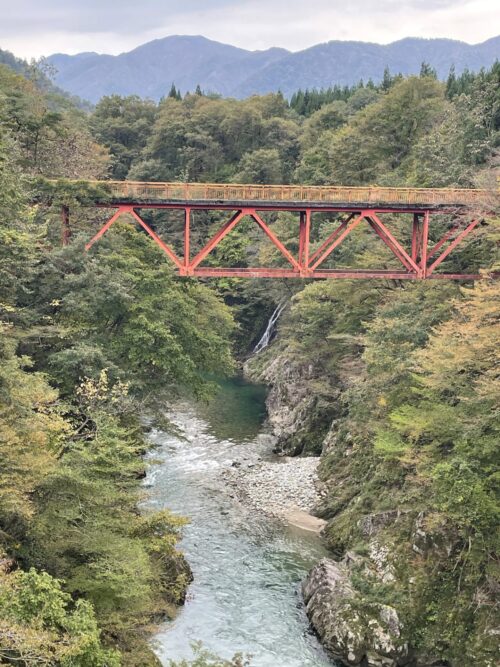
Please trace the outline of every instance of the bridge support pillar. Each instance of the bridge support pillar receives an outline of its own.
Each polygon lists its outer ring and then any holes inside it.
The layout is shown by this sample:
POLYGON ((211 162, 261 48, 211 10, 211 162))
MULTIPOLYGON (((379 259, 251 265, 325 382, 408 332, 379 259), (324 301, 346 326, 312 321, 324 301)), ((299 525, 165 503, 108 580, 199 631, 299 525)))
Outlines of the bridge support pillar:
POLYGON ((423 215, 419 213, 415 213, 413 219, 411 257, 414 263, 418 266, 417 277, 425 280, 427 271, 428 240, 429 222, 429 211, 425 211, 423 215))
MULTIPOLYGON (((184 260, 183 262, 184 266, 184 270, 187 271, 190 263, 190 231, 191 213, 191 209, 188 207, 185 208, 184 231, 184 260)), ((187 272, 183 275, 189 275, 187 272)))
POLYGON ((415 213, 413 217, 412 235, 412 239, 411 256, 414 262, 418 262, 419 258, 418 247, 419 249, 420 235, 420 227, 419 214, 415 213))
POLYGON ((419 267, 420 269, 419 274, 419 278, 424 279, 427 277, 427 262, 428 246, 429 224, 429 218, 430 216, 429 211, 425 211, 423 218, 421 234, 420 262, 419 267))
POLYGON ((299 272, 301 277, 306 277, 310 274, 309 265, 310 232, 311 222, 311 209, 307 209, 300 212, 299 243, 299 260, 300 270, 299 272))

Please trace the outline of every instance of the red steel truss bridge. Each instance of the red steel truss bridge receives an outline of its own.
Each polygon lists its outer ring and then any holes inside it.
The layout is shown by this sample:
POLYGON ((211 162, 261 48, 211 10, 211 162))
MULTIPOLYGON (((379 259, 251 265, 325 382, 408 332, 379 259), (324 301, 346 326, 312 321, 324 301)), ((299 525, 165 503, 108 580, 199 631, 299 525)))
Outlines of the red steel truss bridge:
MULTIPOLYGON (((277 185, 271 186, 192 183, 156 183, 121 181, 88 182, 84 183, 103 193, 93 199, 92 206, 113 209, 114 213, 86 245, 87 252, 120 217, 125 216, 139 224, 162 250, 181 276, 212 277, 304 278, 337 279, 381 278, 418 280, 427 279, 478 279, 483 275, 471 273, 445 273, 438 270, 443 261, 460 245, 466 241, 482 222, 480 211, 491 211, 497 202, 498 193, 485 190, 459 189, 277 185), (204 260, 245 217, 252 219, 286 260, 289 266, 285 268, 266 267, 238 268, 203 266, 204 260), (325 262, 356 228, 366 226, 389 250, 398 268, 331 268, 333 256, 326 267, 325 262), (142 209, 181 210, 184 215, 183 250, 180 254, 174 250, 168 239, 162 239, 141 216, 142 209), (192 230, 196 211, 226 211, 228 218, 202 248, 192 253, 192 230), (278 237, 266 219, 270 213, 281 211, 296 212, 298 253, 293 254, 278 237), (313 248, 310 240, 317 213, 337 213, 338 226, 319 246, 313 248), (406 244, 397 240, 392 227, 397 215, 404 215, 409 227, 406 244), (446 229, 439 239, 431 244, 429 232, 444 213, 448 222, 446 229)), ((70 234, 69 209, 63 206, 63 242, 68 242, 70 234)))

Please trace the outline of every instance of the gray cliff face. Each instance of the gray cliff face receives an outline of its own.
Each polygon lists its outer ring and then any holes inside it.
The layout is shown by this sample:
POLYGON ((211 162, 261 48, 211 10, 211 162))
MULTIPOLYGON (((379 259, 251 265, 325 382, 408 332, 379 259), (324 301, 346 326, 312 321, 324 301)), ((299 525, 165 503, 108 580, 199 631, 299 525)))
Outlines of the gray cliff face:
POLYGON ((319 387, 312 389, 311 385, 317 382, 317 370, 310 364, 293 361, 284 354, 276 354, 272 356, 267 356, 263 365, 252 360, 247 364, 245 369, 248 376, 257 381, 269 386, 269 392, 266 402, 269 423, 277 440, 275 449, 277 453, 295 456, 300 455, 318 455, 322 453, 324 439, 330 427, 334 414, 332 397, 327 401, 322 395, 319 387))
POLYGON ((394 569, 390 561, 390 552, 374 539, 369 545, 369 556, 365 558, 350 552, 339 562, 325 557, 309 573, 301 586, 309 620, 326 649, 337 659, 349 667, 444 667, 444 663, 431 656, 418 653, 412 650, 405 638, 404 626, 395 607, 364 598, 353 586, 352 579, 356 573, 363 572, 387 584, 394 580, 394 569))

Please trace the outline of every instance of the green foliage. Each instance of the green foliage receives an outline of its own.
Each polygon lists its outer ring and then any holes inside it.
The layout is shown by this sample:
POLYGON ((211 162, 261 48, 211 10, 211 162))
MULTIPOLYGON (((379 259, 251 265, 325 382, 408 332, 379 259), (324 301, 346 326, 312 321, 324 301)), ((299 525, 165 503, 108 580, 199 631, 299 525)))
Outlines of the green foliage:
POLYGON ((277 149, 268 149, 262 148, 245 154, 242 159, 239 165, 239 170, 235 177, 236 181, 242 183, 271 184, 283 182, 283 176, 279 153, 277 149))
POLYGON ((371 90, 375 90, 374 84, 370 80, 365 87, 363 82, 350 87, 335 85, 326 89, 317 90, 315 89, 303 91, 299 90, 290 97, 290 108, 300 115, 309 116, 319 110, 324 106, 337 101, 348 102, 360 91, 371 90))
POLYGON ((343 184, 382 183, 381 176, 397 169, 410 150, 414 142, 426 133, 437 121, 445 108, 443 86, 432 79, 411 77, 396 83, 382 99, 368 106, 353 117, 351 123, 336 134, 330 146, 332 161, 331 177, 335 182, 343 184))
POLYGON ((424 61, 421 65, 420 74, 419 74, 421 78, 431 78, 437 80, 437 73, 435 69, 428 63, 424 61))
POLYGON ((56 180, 48 179, 44 177, 36 177, 29 180, 31 189, 36 193, 36 200, 43 205, 49 205, 55 207, 65 205, 72 208, 91 204, 97 200, 104 202, 109 201, 111 197, 111 193, 108 185, 103 181, 96 185, 86 180, 70 179, 72 180, 60 178, 56 180))
POLYGON ((177 89, 174 83, 172 83, 172 85, 168 95, 168 97, 176 100, 179 101, 183 98, 182 97, 180 90, 177 89))
POLYGON ((222 659, 218 657, 211 652, 204 649, 200 643, 193 644, 194 660, 169 661, 169 667, 250 667, 251 663, 249 659, 244 657, 240 654, 235 655, 232 659, 228 660, 222 659))
POLYGON ((0 661, 4 664, 14 664, 23 667, 31 667, 35 664, 57 667, 119 667, 121 662, 118 652, 114 650, 108 650, 103 647, 97 622, 91 605, 83 600, 73 603, 71 596, 62 590, 61 583, 46 573, 31 569, 27 572, 18 571, 10 575, 0 574, 0 661))
POLYGON ((187 581, 187 571, 181 568, 172 580, 168 575, 177 557, 175 547, 183 521, 165 513, 143 517, 137 516, 134 510, 141 497, 137 481, 144 469, 139 455, 144 446, 140 430, 133 421, 128 426, 111 417, 101 409, 90 412, 92 423, 84 438, 76 436, 63 455, 57 468, 37 489, 36 500, 39 509, 31 528, 33 562, 41 562, 58 577, 64 579, 68 590, 91 600, 102 624, 111 631, 131 631, 148 613, 168 610, 166 604, 179 602, 187 581), (90 428, 94 436, 89 442, 90 428))
POLYGON ((55 466, 55 456, 67 430, 67 425, 58 413, 56 402, 57 394, 48 384, 42 374, 28 371, 32 363, 28 358, 15 356, 16 341, 8 337, 9 328, 0 325, 0 411, 0 454, 2 461, 0 472, 0 538, 7 539, 12 546, 11 540, 19 539, 22 535, 24 523, 32 516, 33 510, 32 494, 37 485, 55 466))
POLYGON ((198 393, 206 388, 205 375, 229 372, 232 366, 230 347, 233 323, 229 313, 210 290, 199 284, 175 279, 162 253, 143 235, 139 234, 126 224, 114 226, 107 239, 97 247, 94 255, 84 253, 81 244, 75 243, 65 249, 56 251, 42 267, 33 288, 38 303, 43 304, 41 316, 50 317, 54 323, 68 331, 47 353, 47 367, 65 393, 69 393, 83 376, 96 377, 103 368, 108 368, 113 379, 128 379, 134 392, 143 394, 160 384, 164 387, 181 384, 198 393))
POLYGON ((298 293, 295 298, 289 319, 286 323, 285 335, 303 359, 310 359, 323 365, 325 370, 335 369, 340 358, 358 348, 360 342, 357 338, 363 327, 364 320, 368 319, 379 298, 379 292, 374 286, 366 283, 336 282, 314 282, 298 293))
POLYGON ((322 106, 320 110, 311 115, 304 124, 302 142, 305 147, 310 147, 316 145, 321 134, 329 130, 336 130, 346 123, 348 115, 348 108, 346 103, 342 101, 337 101, 326 105, 322 106))
POLYGON ((159 104, 149 140, 142 153, 141 159, 134 164, 129 173, 129 178, 152 180, 179 180, 222 181, 252 179, 255 170, 257 182, 276 182, 288 177, 293 171, 298 155, 299 146, 298 141, 299 128, 295 120, 285 119, 287 108, 282 96, 272 95, 251 98, 243 101, 226 100, 195 94, 187 96, 182 100, 170 95, 159 104))
POLYGON ((30 174, 67 177, 75 177, 90 178, 102 175, 107 161, 106 151, 97 145, 93 139, 81 113, 63 99, 50 97, 38 88, 34 83, 15 73, 5 66, 0 65, 0 124, 10 131, 19 149, 19 162, 24 171, 30 174))

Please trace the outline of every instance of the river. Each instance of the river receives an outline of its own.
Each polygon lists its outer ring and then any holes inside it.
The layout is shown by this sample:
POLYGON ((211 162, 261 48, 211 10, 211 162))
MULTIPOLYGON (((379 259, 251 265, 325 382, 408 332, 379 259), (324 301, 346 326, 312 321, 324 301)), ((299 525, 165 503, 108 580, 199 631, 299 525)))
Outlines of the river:
POLYGON ((220 478, 221 472, 235 460, 249 466, 258 458, 270 456, 271 440, 263 428, 265 390, 237 379, 222 385, 217 397, 208 407, 180 403, 167 415, 179 430, 178 434, 153 431, 150 440, 157 446, 150 455, 154 460, 145 483, 150 487, 149 507, 158 508, 166 507, 189 518, 181 546, 195 575, 186 603, 174 620, 164 624, 155 639, 155 649, 163 664, 168 665, 170 659, 192 658, 192 642, 200 640, 206 648, 224 658, 231 658, 236 651, 252 655, 251 667, 324 667, 333 665, 309 630, 299 591, 300 582, 308 570, 325 552, 318 538, 259 515, 235 499, 220 478))

